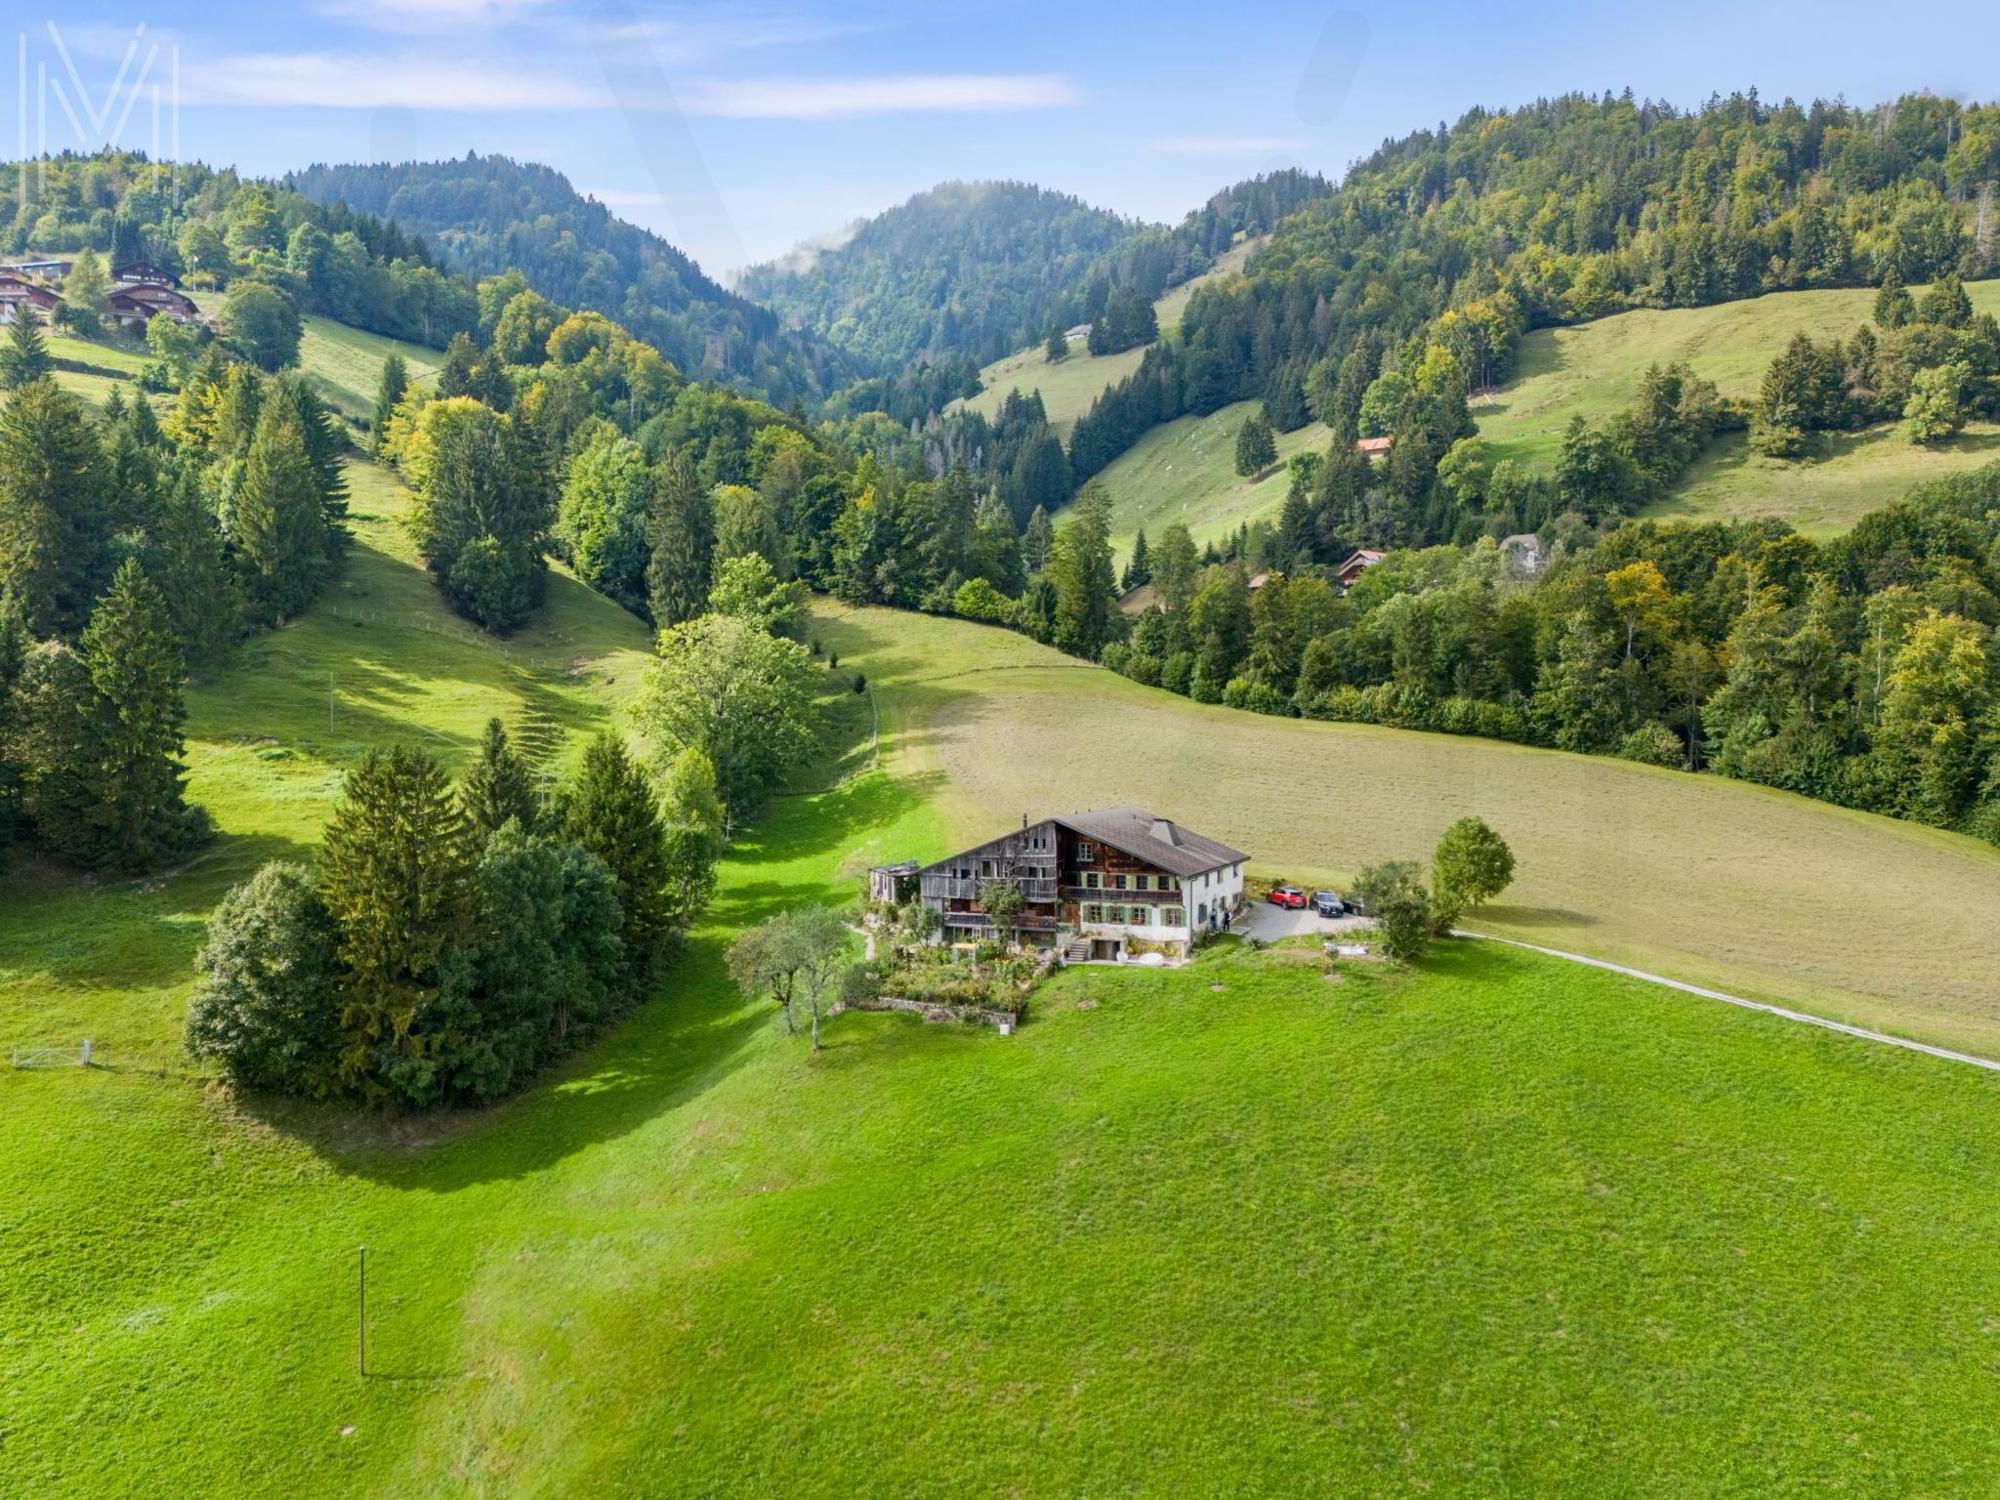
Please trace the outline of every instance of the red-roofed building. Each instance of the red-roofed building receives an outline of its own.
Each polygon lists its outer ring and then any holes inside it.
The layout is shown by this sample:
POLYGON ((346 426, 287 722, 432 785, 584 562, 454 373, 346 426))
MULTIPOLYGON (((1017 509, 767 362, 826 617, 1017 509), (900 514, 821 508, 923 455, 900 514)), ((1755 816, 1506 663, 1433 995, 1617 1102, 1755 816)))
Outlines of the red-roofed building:
POLYGON ((1394 446, 1394 436, 1383 436, 1358 439, 1355 445, 1356 451, 1372 461, 1386 457, 1394 446))

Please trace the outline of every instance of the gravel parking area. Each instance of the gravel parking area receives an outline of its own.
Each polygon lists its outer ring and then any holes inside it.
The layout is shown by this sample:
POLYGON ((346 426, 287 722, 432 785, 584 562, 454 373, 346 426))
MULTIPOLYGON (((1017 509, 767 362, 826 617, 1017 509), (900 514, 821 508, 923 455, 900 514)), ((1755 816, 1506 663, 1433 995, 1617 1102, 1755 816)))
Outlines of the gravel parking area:
POLYGON ((1320 917, 1310 909, 1288 909, 1259 901, 1250 904, 1247 915, 1231 929, 1248 938, 1270 942, 1286 937, 1307 936, 1328 936, 1373 927, 1369 919, 1351 915, 1330 919, 1320 917))

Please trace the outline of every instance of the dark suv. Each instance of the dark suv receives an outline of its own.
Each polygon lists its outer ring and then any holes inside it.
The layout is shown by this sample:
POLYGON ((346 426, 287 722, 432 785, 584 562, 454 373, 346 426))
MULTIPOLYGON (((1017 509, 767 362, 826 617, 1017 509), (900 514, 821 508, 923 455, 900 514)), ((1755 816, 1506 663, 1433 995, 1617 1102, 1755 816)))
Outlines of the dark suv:
POLYGON ((1348 909, 1345 902, 1335 892, 1328 890, 1321 890, 1313 893, 1311 900, 1312 910, 1321 917, 1332 918, 1344 915, 1348 909))

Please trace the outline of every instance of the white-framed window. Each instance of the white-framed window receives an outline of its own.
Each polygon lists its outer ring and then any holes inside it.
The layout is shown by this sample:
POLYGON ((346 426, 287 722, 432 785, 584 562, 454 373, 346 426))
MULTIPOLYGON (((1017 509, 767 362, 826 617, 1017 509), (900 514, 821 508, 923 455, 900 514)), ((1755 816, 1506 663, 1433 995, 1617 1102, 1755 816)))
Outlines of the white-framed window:
POLYGON ((1076 858, 1078 863, 1093 863, 1095 859, 1095 847, 1090 841, 1079 841, 1076 847, 1076 858))
POLYGON ((1171 927, 1180 927, 1186 925, 1184 909, 1179 907, 1167 907, 1162 910, 1162 924, 1171 927))
POLYGON ((1128 877, 1122 874, 1117 874, 1112 876, 1113 888, 1122 891, 1128 888, 1128 877))
POLYGON ((1135 889, 1139 891, 1146 891, 1149 887, 1149 876, 1142 874, 1135 877, 1135 889))
POLYGON ((1084 906, 1083 911, 1083 920, 1090 923, 1102 923, 1104 919, 1104 908, 1100 905, 1095 903, 1084 906))
POLYGON ((1095 890, 1100 888, 1100 875, 1095 872, 1086 872, 1083 877, 1085 888, 1095 890))

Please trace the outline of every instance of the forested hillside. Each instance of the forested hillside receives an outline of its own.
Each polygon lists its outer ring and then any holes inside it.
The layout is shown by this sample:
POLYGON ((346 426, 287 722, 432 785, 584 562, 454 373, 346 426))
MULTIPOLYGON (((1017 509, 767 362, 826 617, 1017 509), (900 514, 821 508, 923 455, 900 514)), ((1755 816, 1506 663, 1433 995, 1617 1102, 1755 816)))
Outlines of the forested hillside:
POLYGON ((113 267, 135 260, 150 260, 196 287, 222 288, 238 278, 259 281, 283 290, 304 312, 319 313, 369 331, 441 347, 453 334, 474 328, 479 313, 470 283, 439 270, 423 240, 375 216, 340 205, 322 206, 287 188, 194 163, 160 164, 131 153, 107 152, 89 156, 60 156, 30 163, 0 163, 0 201, 13 206, 0 231, 0 251, 64 256, 85 250, 103 253, 113 267))
POLYGON ((813 330, 885 367, 897 368, 921 355, 965 355, 976 366, 1046 335, 1052 327, 1077 321, 1074 291, 1098 257, 1139 232, 1136 223, 1061 193, 1017 182, 952 182, 930 189, 867 221, 842 246, 752 268, 742 280, 744 293, 777 309, 789 322, 813 330))
POLYGON ((1244 277, 1196 294, 1180 329, 1076 425, 1068 456, 1077 479, 1097 473, 1157 423, 1258 397, 1281 432, 1316 417, 1350 438, 1367 430, 1395 437, 1395 458, 1373 478, 1329 462, 1312 499, 1324 557, 1356 543, 1444 538, 1462 526, 1534 524, 1533 511, 1568 505, 1560 492, 1534 502, 1439 483, 1439 466, 1452 444, 1471 433, 1465 394, 1509 378, 1519 335, 1533 327, 1582 321, 1632 307, 1691 307, 1780 289, 1874 285, 1890 274, 1913 286, 1946 274, 1988 275, 1996 262, 1993 180, 2000 175, 2000 110, 1921 95, 1867 110, 1839 103, 1767 107, 1753 93, 1715 100, 1692 114, 1627 96, 1567 96, 1511 111, 1471 110, 1454 125, 1393 140, 1354 169, 1337 193, 1286 218, 1244 277))
POLYGON ((285 184, 315 201, 378 215, 430 238, 450 265, 476 278, 514 271, 551 300, 616 319, 686 372, 753 389, 781 404, 814 400, 858 373, 853 363, 819 340, 786 331, 773 313, 722 288, 665 239, 616 217, 601 203, 578 194, 563 174, 545 166, 472 153, 451 161, 312 166, 288 176, 285 184))
POLYGON ((920 357, 962 369, 992 362, 1028 345, 1041 347, 1053 331, 1092 323, 1091 353, 1113 353, 1152 341, 1157 331, 1145 311, 1161 294, 1202 274, 1242 236, 1263 234, 1300 205, 1330 190, 1318 175, 1286 170, 1226 187, 1175 226, 1142 226, 1059 193, 1020 183, 953 183, 931 190, 861 225, 843 245, 754 268, 744 278, 744 292, 779 309, 790 319, 896 369, 920 357))

